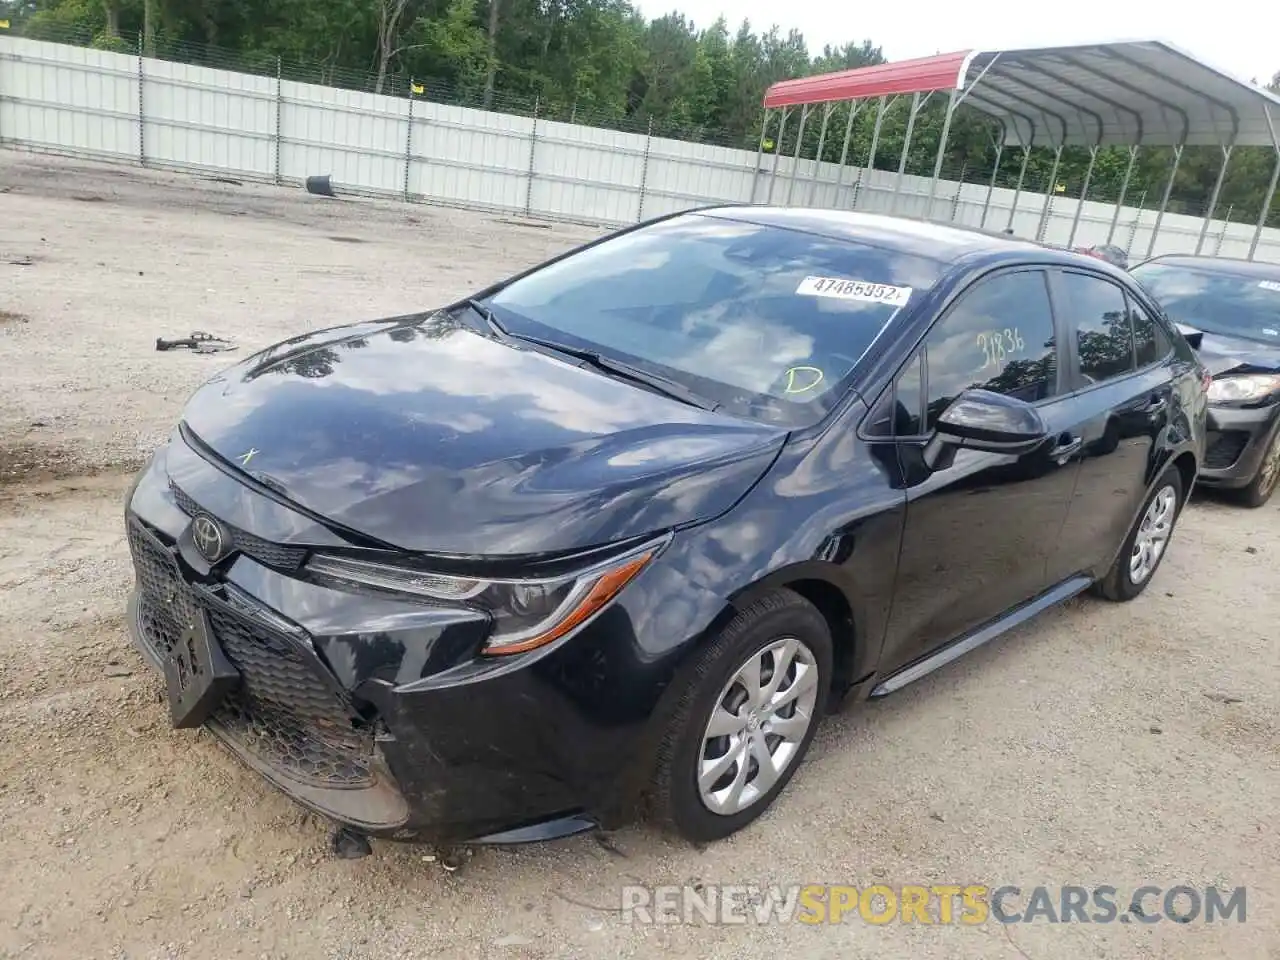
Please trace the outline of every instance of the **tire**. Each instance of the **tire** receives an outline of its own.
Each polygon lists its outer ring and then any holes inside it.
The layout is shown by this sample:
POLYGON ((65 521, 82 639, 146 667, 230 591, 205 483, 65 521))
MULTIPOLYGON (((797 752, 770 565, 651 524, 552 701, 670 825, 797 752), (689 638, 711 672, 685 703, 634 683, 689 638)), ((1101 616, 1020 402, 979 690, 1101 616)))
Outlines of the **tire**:
POLYGON ((1254 476, 1248 485, 1236 492, 1236 499, 1243 506, 1254 509, 1262 507, 1269 502, 1277 487, 1277 482, 1280 478, 1280 428, 1270 439, 1265 453, 1254 476))
POLYGON ((658 752, 651 793, 653 817, 693 844, 719 840, 745 827, 770 807, 802 762, 824 712, 832 676, 832 641, 827 622, 815 607, 793 591, 782 589, 765 595, 737 614, 699 655, 671 713, 658 752), (751 663, 758 664, 765 692, 776 673, 765 672, 781 658, 787 666, 776 695, 797 694, 774 712, 750 707, 739 673, 751 663), (699 769, 718 760, 724 769, 717 779, 708 779, 712 800, 719 796, 722 809, 714 811, 699 785, 699 769), (708 738, 713 712, 721 724, 740 730, 708 738), (760 749, 767 751, 776 777, 770 785, 761 763, 760 749), (808 713, 807 727, 787 722, 808 713), (777 731, 788 731, 791 738, 779 740, 777 731))
POLYGON ((1185 498, 1181 475, 1176 466, 1170 466, 1158 479, 1145 501, 1112 566, 1105 577, 1094 585, 1092 593, 1114 602, 1125 602, 1133 599, 1144 591, 1157 571, 1171 541, 1185 498), (1153 562, 1143 565, 1140 571, 1135 571, 1136 548, 1154 514, 1159 517, 1161 508, 1156 506, 1158 500, 1165 508, 1165 534, 1153 562))

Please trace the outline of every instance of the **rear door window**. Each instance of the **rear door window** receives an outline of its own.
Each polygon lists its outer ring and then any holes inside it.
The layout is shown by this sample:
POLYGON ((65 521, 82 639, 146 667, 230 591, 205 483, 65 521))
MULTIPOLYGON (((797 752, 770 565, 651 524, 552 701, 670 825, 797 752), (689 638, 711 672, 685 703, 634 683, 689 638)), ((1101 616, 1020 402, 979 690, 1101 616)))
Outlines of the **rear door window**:
POLYGON ((1063 311, 1074 340, 1079 374, 1086 386, 1128 374, 1136 368, 1133 332, 1125 293, 1119 286, 1102 278, 1077 272, 1064 272, 1060 274, 1061 289, 1065 296, 1063 311))

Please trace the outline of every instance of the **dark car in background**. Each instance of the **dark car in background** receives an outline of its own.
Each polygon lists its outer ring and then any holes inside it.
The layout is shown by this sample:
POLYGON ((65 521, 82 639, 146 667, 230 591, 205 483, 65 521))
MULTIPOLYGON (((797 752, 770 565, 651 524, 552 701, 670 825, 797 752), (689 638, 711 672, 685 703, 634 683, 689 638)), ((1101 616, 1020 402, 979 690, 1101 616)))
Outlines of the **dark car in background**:
POLYGON ((1228 489, 1246 506, 1258 508, 1270 500, 1280 479, 1280 265, 1205 256, 1168 255, 1155 258, 1133 267, 1132 276, 1148 290, 1189 341, 1215 377, 1209 391, 1208 448, 1199 478, 1203 486, 1228 489))
POLYGON ((442 309, 304 334, 251 356, 203 385, 128 493, 125 521, 137 577, 129 621, 137 645, 165 675, 174 726, 206 726, 240 758, 303 805, 363 834, 438 842, 523 842, 620 822, 646 810, 695 842, 728 836, 764 811, 796 772, 823 714, 842 700, 887 695, 1086 589, 1116 602, 1134 598, 1151 583, 1200 468, 1205 418, 1205 371, 1139 285, 1108 265, 1033 244, 944 226, 853 213, 745 207, 690 211, 611 235, 442 309))

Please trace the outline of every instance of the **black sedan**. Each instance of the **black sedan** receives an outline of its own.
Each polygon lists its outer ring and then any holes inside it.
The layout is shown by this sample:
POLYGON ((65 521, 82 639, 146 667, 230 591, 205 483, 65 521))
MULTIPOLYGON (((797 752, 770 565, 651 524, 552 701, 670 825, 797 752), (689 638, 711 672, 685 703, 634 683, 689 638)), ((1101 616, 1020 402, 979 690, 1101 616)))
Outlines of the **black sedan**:
POLYGON ((1255 508, 1269 502, 1280 479, 1280 265, 1209 257, 1174 255, 1157 257, 1133 268, 1132 275, 1154 296, 1174 323, 1180 328, 1215 377, 1209 391, 1208 447, 1199 478, 1203 486, 1227 489, 1244 505, 1255 508))
POLYGON ((619 232, 440 310, 308 333, 254 355, 203 385, 127 495, 126 524, 137 577, 130 618, 136 643, 165 675, 173 724, 207 727, 246 763, 306 806, 361 834, 444 843, 528 841, 616 823, 647 812, 696 842, 727 836, 761 815, 797 771, 820 718, 840 701, 885 696, 1083 590, 1120 602, 1142 593, 1159 567, 1204 453, 1207 373, 1139 286, 1104 262, 1003 237, 885 217, 742 206, 688 212, 619 232))

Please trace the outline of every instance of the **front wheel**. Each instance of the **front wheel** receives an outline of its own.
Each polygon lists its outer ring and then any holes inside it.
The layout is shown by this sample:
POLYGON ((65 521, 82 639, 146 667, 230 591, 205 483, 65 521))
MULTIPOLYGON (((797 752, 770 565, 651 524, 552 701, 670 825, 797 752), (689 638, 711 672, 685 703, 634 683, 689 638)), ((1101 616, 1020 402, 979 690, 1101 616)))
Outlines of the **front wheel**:
POLYGON ((807 751, 822 714, 832 672, 832 639, 826 622, 818 610, 798 594, 784 589, 768 594, 735 616, 701 655, 671 717, 659 752, 653 792, 656 817, 695 844, 720 839, 740 830, 763 813, 791 779, 807 751))
POLYGON ((1183 486, 1180 471, 1171 465, 1155 484, 1109 573, 1094 586, 1094 593, 1112 601, 1123 602, 1135 598, 1146 588, 1164 556, 1183 504, 1183 486))
POLYGON ((1280 428, 1273 436, 1254 476, 1247 486, 1238 491, 1237 496, 1240 503, 1248 508, 1258 508, 1269 502, 1280 478, 1280 428))

